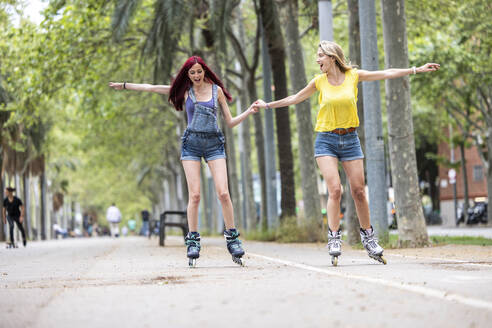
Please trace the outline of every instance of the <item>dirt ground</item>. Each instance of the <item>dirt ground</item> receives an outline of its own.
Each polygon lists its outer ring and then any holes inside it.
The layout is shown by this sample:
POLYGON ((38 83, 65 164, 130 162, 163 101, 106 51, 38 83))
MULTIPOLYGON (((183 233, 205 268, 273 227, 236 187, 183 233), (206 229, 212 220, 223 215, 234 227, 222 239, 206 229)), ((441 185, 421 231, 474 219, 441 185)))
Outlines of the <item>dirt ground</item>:
POLYGON ((492 246, 462 245, 445 245, 443 246, 432 246, 423 248, 409 249, 390 249, 385 251, 385 254, 396 254, 405 256, 439 258, 451 260, 452 259, 476 262, 486 262, 492 264, 492 246))

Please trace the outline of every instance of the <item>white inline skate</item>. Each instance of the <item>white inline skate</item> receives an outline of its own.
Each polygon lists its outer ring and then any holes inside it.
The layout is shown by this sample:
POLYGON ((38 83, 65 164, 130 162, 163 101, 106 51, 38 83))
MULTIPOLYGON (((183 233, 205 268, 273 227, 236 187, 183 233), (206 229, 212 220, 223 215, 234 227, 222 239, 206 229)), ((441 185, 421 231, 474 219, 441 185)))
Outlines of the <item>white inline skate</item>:
POLYGON ((328 246, 330 257, 331 255, 331 262, 333 266, 337 266, 338 262, 338 258, 341 254, 341 242, 342 244, 341 235, 341 230, 334 232, 329 229, 328 234, 328 243, 327 248, 328 246))
POLYGON ((384 249, 379 245, 372 226, 367 231, 361 228, 360 231, 361 241, 369 256, 377 261, 386 265, 387 263, 386 259, 383 256, 384 249))

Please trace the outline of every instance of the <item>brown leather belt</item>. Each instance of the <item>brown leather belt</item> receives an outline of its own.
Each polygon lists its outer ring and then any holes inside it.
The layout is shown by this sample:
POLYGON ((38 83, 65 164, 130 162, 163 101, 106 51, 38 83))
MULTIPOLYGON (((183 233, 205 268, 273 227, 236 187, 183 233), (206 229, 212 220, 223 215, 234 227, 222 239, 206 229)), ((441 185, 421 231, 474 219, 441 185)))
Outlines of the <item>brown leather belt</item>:
POLYGON ((346 128, 340 128, 329 131, 327 132, 335 133, 339 135, 344 135, 348 133, 350 133, 356 131, 356 129, 355 127, 351 127, 351 128, 344 129, 346 128))

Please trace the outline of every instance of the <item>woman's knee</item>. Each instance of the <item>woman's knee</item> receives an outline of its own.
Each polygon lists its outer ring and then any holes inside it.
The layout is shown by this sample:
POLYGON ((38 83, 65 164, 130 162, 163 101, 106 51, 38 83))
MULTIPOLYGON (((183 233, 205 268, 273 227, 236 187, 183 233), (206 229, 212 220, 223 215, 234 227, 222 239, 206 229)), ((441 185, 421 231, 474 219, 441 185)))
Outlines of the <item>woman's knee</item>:
POLYGON ((338 186, 329 188, 329 198, 333 200, 338 200, 338 202, 341 198, 342 190, 341 192, 341 187, 339 184, 338 186))
POLYGON ((365 188, 364 186, 356 186, 358 187, 353 187, 351 190, 352 196, 355 201, 366 201, 365 188))
POLYGON ((232 199, 230 199, 230 195, 227 189, 223 191, 219 191, 217 194, 220 202, 228 202, 232 199))
POLYGON ((190 192, 189 196, 189 200, 190 204, 194 205, 198 205, 200 202, 200 193, 198 192, 190 192))

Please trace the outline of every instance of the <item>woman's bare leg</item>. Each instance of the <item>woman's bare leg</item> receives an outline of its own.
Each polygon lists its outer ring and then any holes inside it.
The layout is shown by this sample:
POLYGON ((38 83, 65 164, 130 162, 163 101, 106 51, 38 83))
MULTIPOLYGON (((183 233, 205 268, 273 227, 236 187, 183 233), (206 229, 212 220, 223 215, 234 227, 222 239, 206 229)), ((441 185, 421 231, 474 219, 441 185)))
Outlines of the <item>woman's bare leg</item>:
POLYGON ((369 208, 365 192, 365 183, 363 161, 364 160, 360 159, 355 160, 342 162, 342 165, 346 173, 350 186, 352 197, 353 197, 360 225, 364 229, 368 229, 371 227, 370 218, 369 208))
POLYGON ((200 202, 200 169, 201 161, 183 160, 182 163, 185 173, 188 188, 189 198, 187 209, 187 216, 189 231, 194 232, 198 231, 198 210, 200 202))
POLYGON ((324 179, 327 186, 329 194, 328 199, 327 205, 328 223, 330 230, 335 232, 339 230, 340 224, 340 209, 341 191, 341 187, 340 178, 338 170, 338 160, 336 157, 326 156, 321 157, 317 157, 316 160, 324 179))
POLYGON ((222 211, 224 218, 226 229, 231 229, 235 228, 233 207, 230 195, 228 188, 228 182, 226 161, 223 157, 222 159, 218 159, 209 161, 208 163, 214 182, 217 195, 222 207, 222 211))

